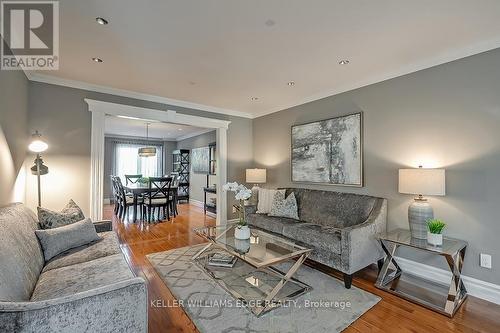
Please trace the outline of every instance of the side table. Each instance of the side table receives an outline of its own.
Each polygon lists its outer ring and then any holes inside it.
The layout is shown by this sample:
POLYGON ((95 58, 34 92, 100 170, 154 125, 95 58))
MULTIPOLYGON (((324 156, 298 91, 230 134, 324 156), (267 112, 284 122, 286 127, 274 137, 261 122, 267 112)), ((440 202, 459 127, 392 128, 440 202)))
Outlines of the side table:
POLYGON ((426 240, 412 238, 409 230, 401 229, 396 230, 382 234, 377 235, 383 249, 386 254, 386 258, 378 276, 375 286, 380 289, 384 290, 443 314, 452 317, 466 298, 467 296, 467 291, 461 278, 461 273, 468 243, 466 241, 443 237, 443 246, 435 246, 428 244, 426 240), (394 258, 397 248, 402 246, 414 250, 418 250, 444 257, 452 273, 450 285, 448 286, 429 280, 402 270, 394 258))

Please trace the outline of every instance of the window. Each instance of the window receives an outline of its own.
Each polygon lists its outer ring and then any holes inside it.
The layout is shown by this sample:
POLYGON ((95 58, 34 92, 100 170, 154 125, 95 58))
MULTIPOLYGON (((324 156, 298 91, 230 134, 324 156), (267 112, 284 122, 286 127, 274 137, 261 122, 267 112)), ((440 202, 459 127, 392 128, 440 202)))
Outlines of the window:
POLYGON ((140 157, 138 154, 138 149, 145 146, 145 143, 123 142, 118 142, 114 142, 114 165, 113 169, 114 174, 120 177, 125 182, 125 174, 141 174, 145 177, 158 177, 163 175, 163 148, 161 144, 155 144, 147 143, 147 146, 154 146, 157 150, 157 155, 150 157, 140 157))

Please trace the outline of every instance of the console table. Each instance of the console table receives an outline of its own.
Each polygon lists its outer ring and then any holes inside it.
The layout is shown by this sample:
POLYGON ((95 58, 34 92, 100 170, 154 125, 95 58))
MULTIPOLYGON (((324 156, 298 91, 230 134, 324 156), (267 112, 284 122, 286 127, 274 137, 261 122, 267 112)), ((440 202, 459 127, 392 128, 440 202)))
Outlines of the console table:
POLYGON ((467 291, 461 278, 461 273, 466 250, 468 243, 462 240, 444 237, 442 246, 433 246, 427 243, 427 240, 423 240, 412 238, 409 230, 402 229, 398 229, 391 232, 377 235, 383 249, 386 254, 386 258, 378 276, 375 286, 380 289, 384 290, 443 314, 452 317, 466 298, 467 296, 467 291), (408 272, 403 271, 397 263, 394 257, 398 247, 403 247, 418 251, 422 251, 444 257, 451 271, 451 281, 449 286, 444 285, 412 274, 408 272))

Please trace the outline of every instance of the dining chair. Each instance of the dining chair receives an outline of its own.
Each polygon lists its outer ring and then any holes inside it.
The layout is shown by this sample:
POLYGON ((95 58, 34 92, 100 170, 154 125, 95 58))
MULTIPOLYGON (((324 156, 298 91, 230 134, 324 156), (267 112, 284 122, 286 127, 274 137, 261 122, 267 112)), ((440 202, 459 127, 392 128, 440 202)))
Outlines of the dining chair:
POLYGON ((142 174, 134 174, 136 175, 128 174, 130 175, 125 175, 126 185, 133 184, 137 183, 142 177, 142 174))
POLYGON ((145 195, 143 203, 143 213, 147 218, 149 223, 156 208, 158 212, 157 216, 160 220, 160 209, 163 209, 163 215, 167 217, 167 220, 170 220, 170 210, 171 204, 173 200, 171 195, 172 177, 150 177, 148 182, 149 188, 148 192, 145 195))
POLYGON ((116 216, 118 213, 119 208, 120 204, 120 199, 116 182, 116 176, 112 175, 110 176, 111 180, 111 187, 114 204, 114 212, 116 216))
MULTIPOLYGON (((134 201, 132 197, 128 196, 127 195, 124 188, 121 180, 120 177, 115 177, 115 179, 119 200, 119 207, 118 216, 123 219, 126 214, 128 218, 129 207, 133 206, 134 205, 134 201)), ((137 204, 142 206, 143 200, 143 199, 139 197, 138 200, 137 204)), ((141 212, 141 219, 143 218, 142 211, 141 212)))

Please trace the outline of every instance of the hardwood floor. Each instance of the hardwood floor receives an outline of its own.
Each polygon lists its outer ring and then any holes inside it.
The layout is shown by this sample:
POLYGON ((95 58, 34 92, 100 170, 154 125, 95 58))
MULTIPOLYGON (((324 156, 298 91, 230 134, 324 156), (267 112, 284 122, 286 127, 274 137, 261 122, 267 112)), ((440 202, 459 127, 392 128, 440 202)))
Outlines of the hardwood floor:
MULTIPOLYGON (((500 332, 500 306, 470 296, 452 319, 436 313, 373 287, 378 272, 375 265, 355 274, 353 281, 355 286, 382 297, 382 300, 344 331, 349 333, 382 332, 438 332, 442 333, 461 332, 500 332)), ((148 254, 185 246, 202 243, 202 239, 195 235, 192 229, 198 226, 215 225, 215 219, 204 215, 202 208, 189 204, 180 204, 179 209, 179 216, 168 221, 149 225, 141 222, 135 223, 124 222, 115 216, 111 206, 105 206, 104 217, 113 220, 114 229, 119 237, 122 250, 135 273, 145 278, 148 284, 149 300, 160 300, 166 303, 172 302, 174 298, 145 256, 148 254)), ((180 307, 153 307, 149 305, 149 333, 198 332, 194 324, 180 307)), ((308 261, 307 264, 335 277, 341 279, 341 274, 323 266, 308 261)))

